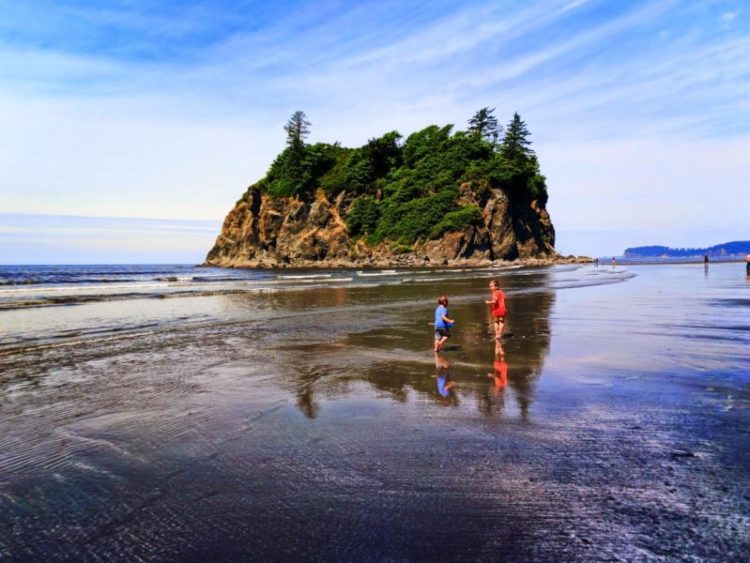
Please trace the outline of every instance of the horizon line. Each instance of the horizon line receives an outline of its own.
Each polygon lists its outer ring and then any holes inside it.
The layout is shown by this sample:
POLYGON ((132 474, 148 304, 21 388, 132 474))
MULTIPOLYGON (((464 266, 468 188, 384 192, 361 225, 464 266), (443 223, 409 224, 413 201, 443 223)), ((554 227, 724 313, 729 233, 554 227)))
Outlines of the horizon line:
POLYGON ((217 221, 222 223, 224 219, 181 219, 160 217, 127 216, 105 215, 78 215, 58 213, 41 213, 19 212, 12 212, 0 211, 0 216, 46 217, 82 219, 107 219, 130 220, 156 221, 209 222, 217 221))

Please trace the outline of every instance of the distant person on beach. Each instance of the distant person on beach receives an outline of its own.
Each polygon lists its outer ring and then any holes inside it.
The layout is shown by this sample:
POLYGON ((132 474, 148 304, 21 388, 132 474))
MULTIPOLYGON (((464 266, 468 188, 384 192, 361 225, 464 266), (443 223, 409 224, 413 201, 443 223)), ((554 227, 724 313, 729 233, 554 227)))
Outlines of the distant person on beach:
POLYGON ((435 338, 434 351, 438 352, 442 351, 444 344, 450 336, 450 329, 453 325, 455 321, 449 318, 447 306, 449 301, 447 295, 441 295, 438 299, 438 306, 435 311, 435 323, 434 321, 435 338))
POLYGON ((496 348, 496 353, 503 357, 504 351, 502 347, 502 335, 505 325, 506 313, 505 294, 499 287, 499 283, 495 280, 489 282, 489 287, 491 294, 491 299, 484 302, 491 305, 491 314, 493 319, 495 344, 496 348))
POLYGON ((614 268, 616 265, 616 261, 615 257, 612 257, 611 260, 611 264, 614 268))
POLYGON ((749 277, 750 275, 750 254, 747 254, 745 258, 746 264, 746 273, 749 277))
POLYGON ((704 254, 704 265, 706 265, 706 267, 709 263, 709 258, 708 254, 704 254))

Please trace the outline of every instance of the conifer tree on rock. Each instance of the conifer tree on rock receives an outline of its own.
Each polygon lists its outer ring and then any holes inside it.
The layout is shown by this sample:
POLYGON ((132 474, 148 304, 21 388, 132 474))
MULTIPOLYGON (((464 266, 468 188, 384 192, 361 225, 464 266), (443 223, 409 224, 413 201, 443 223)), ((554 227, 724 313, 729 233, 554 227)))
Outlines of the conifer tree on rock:
POLYGON ((288 157, 288 161, 287 165, 288 175, 294 185, 294 191, 301 192, 305 182, 305 162, 306 150, 305 139, 309 136, 311 123, 307 120, 304 112, 298 109, 291 117, 284 128, 287 133, 288 157))
POLYGON ((534 151, 530 148, 531 142, 529 139, 530 133, 524 121, 520 117, 516 111, 513 117, 506 128, 506 132, 500 147, 500 154, 509 160, 513 162, 521 164, 525 163, 534 155, 534 151))
POLYGON ((298 109, 290 118, 284 128, 287 133, 287 144, 293 148, 297 146, 304 146, 304 140, 309 136, 311 123, 307 119, 305 113, 298 109))
POLYGON ((499 124, 497 119, 494 115, 495 108, 484 107, 477 111, 472 118, 468 120, 469 127, 468 131, 479 136, 484 138, 494 145, 497 143, 502 128, 499 124))

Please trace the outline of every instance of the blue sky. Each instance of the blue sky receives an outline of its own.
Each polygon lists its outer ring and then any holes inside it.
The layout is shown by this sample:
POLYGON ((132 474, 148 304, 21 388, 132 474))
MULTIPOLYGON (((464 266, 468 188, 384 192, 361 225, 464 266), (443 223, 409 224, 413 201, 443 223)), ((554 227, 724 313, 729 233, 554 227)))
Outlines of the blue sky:
MULTIPOLYGON (((558 233, 558 250, 564 253, 609 255, 638 244, 701 246, 748 238, 746 197, 750 163, 750 5, 741 0, 651 1, 569 0, 481 2, 267 2, 241 1, 165 2, 0 1, 0 212, 13 246, 44 259, 23 220, 53 234, 60 221, 31 215, 119 218, 135 229, 132 217, 218 224, 247 186, 262 176, 284 142, 283 124, 295 109, 304 109, 313 125, 311 140, 359 146, 369 138, 397 128, 403 135, 433 123, 463 126, 476 109, 489 105, 504 122, 517 110, 528 124, 550 190, 549 208, 558 233)), ((109 254, 121 252, 137 261, 162 261, 172 245, 175 257, 184 256, 185 244, 196 244, 197 261, 209 250, 214 235, 198 240, 180 231, 158 241, 158 259, 145 248, 138 255, 112 238, 109 254)), ((57 254, 78 262, 80 237, 59 248, 57 254)), ((16 259, 9 246, 0 246, 0 263, 16 259)))

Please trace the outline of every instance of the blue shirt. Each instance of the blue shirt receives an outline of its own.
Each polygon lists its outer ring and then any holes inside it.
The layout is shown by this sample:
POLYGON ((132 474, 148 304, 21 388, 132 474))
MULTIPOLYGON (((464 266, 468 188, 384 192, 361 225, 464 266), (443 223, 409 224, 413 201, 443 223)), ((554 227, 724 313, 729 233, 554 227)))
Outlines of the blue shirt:
POLYGON ((444 305, 440 305, 436 308, 435 315, 435 329, 444 329, 448 328, 445 322, 442 317, 444 316, 448 317, 448 310, 444 305))

